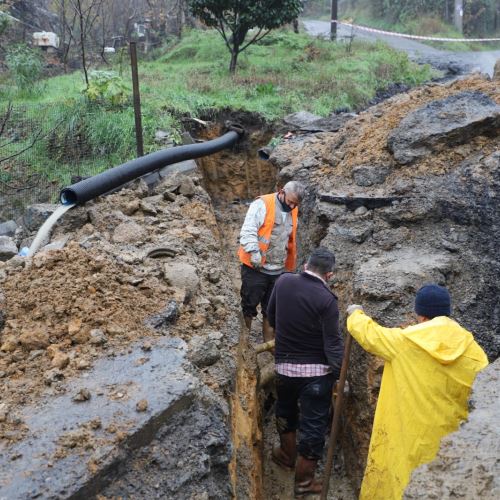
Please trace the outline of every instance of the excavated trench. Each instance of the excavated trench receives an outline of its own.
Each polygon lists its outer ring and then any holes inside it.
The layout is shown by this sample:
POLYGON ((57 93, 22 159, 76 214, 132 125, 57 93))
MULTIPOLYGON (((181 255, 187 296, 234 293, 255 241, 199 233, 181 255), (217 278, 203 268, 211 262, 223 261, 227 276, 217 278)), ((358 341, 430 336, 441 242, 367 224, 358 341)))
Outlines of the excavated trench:
MULTIPOLYGON (((496 83, 477 76, 466 80, 416 89, 360 113, 295 127, 267 162, 259 159, 256 151, 287 130, 264 123, 258 116, 230 113, 209 119, 239 121, 249 133, 237 146, 200 160, 182 174, 167 172, 151 185, 143 180, 69 211, 56 225, 49 245, 31 260, 15 256, 0 264, 0 498, 165 498, 205 500, 209 498, 290 499, 294 478, 269 461, 271 446, 278 441, 273 419, 272 354, 255 355, 253 346, 261 342, 260 317, 248 333, 242 325, 239 304, 238 234, 250 201, 293 178, 306 184, 308 193, 300 211, 298 240, 299 266, 312 248, 323 244, 338 256, 333 288, 339 299, 342 322, 347 303, 362 303, 373 317, 390 327, 411 322, 412 301, 416 288, 432 280, 451 288, 455 318, 473 332, 492 362, 498 357, 500 340, 498 243, 500 212, 500 95, 496 83)), ((354 499, 363 473, 383 364, 354 345, 348 379, 349 387, 329 498, 354 499)), ((11 245, 28 246, 39 226, 57 207, 42 204, 25 212, 22 229, 12 239, 11 245)), ((468 481, 468 490, 494 482, 495 466, 474 470, 479 481, 468 481)), ((222 126, 198 126, 191 135, 202 140, 220 135, 222 126)), ((482 452, 470 436, 459 458, 468 459, 467 447, 482 452)))
MULTIPOLYGON (((500 331, 498 308, 500 268, 498 263, 500 164, 500 96, 497 82, 476 76, 442 85, 431 85, 395 97, 348 118, 339 128, 333 116, 330 122, 295 128, 289 139, 275 149, 268 164, 260 164, 251 153, 267 142, 268 137, 253 135, 255 141, 239 159, 212 157, 202 163, 207 188, 211 194, 223 234, 229 238, 229 248, 236 248, 238 231, 246 210, 245 201, 262 192, 269 192, 293 178, 307 184, 308 196, 300 208, 299 265, 313 247, 324 245, 338 256, 334 287, 341 309, 341 325, 345 322, 344 309, 348 303, 362 303, 370 315, 390 327, 413 324, 413 300, 416 290, 425 283, 436 282, 448 286, 453 298, 453 317, 473 333, 492 362, 499 357, 500 331), (228 173, 223 187, 213 183, 213 171, 228 173)), ((271 360, 267 354, 257 358, 246 350, 246 339, 241 348, 239 362, 238 408, 250 409, 254 424, 245 423, 246 439, 241 439, 238 412, 234 412, 233 441, 246 444, 245 453, 238 451, 232 468, 237 494, 239 481, 251 481, 241 488, 263 498, 290 498, 291 477, 276 468, 268 459, 271 446, 276 437, 272 415, 273 400, 272 389, 258 389, 259 373, 265 373, 271 360)), ((383 362, 354 345, 348 379, 349 389, 343 420, 343 431, 330 493, 338 497, 351 498, 360 485, 366 461, 373 417, 383 370, 383 362)), ((478 472, 477 491, 483 491, 481 484, 493 480, 495 465, 492 472, 478 472)), ((259 324, 254 326, 250 335, 250 343, 260 342, 259 324)), ((458 459, 468 462, 466 449, 458 459)), ((232 270, 239 266, 233 255, 232 270)))
MULTIPOLYGON (((254 346, 262 342, 262 317, 260 313, 250 332, 242 324, 237 352, 235 390, 231 400, 233 457, 230 466, 232 486, 236 498, 288 500, 293 497, 293 473, 282 470, 270 460, 271 449, 278 444, 274 416, 275 393, 273 388, 274 372, 274 357, 268 352, 255 355, 254 346)), ((271 125, 267 124, 258 116, 237 114, 224 117, 244 124, 247 136, 232 149, 198 160, 203 176, 204 187, 211 197, 220 231, 226 244, 227 272, 231 275, 235 290, 239 294, 239 263, 236 255, 239 233, 248 205, 258 195, 276 191, 284 182, 278 175, 278 170, 272 162, 259 158, 258 150, 267 145, 273 136, 271 125)), ((299 239, 298 248, 300 266, 312 247, 320 241, 325 228, 307 213, 312 209, 312 199, 308 198, 301 210, 302 232, 303 238, 299 239)), ((328 498, 341 498, 348 500, 356 498, 344 470, 341 450, 336 453, 334 474, 328 498)), ((211 129, 197 132, 204 139, 210 139, 220 134, 221 125, 211 129)), ((317 473, 322 474, 323 466, 322 462, 317 473)))

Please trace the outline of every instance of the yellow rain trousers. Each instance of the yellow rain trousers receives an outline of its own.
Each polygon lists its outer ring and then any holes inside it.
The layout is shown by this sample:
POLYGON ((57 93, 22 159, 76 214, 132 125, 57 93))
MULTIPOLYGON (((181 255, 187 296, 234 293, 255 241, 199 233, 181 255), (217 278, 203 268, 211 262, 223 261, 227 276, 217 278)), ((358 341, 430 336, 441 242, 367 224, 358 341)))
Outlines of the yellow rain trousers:
POLYGON ((374 420, 366 468, 359 498, 363 500, 382 500, 401 499, 413 470, 420 465, 433 460, 438 452, 441 438, 457 429, 460 422, 466 418, 468 413, 467 400, 476 374, 488 364, 486 355, 470 333, 453 320, 444 315, 406 329, 382 327, 360 310, 356 310, 347 319, 347 329, 365 350, 384 359, 385 365, 374 420))

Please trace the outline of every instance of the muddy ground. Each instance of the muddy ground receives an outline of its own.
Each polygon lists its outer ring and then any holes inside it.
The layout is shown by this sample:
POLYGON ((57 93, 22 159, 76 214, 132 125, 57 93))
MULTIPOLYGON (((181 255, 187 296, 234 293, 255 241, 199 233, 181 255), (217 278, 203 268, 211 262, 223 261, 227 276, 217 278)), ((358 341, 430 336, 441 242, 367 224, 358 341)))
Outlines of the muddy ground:
MULTIPOLYGON (((413 292, 426 281, 438 281, 452 290, 455 317, 474 333, 492 360, 498 357, 500 329, 498 306, 498 195, 500 166, 498 84, 477 76, 446 85, 432 84, 392 98, 357 115, 346 116, 326 133, 288 124, 288 136, 273 152, 269 163, 257 159, 257 149, 267 144, 273 132, 249 117, 245 144, 202 160, 197 174, 170 175, 152 187, 141 181, 68 212, 55 228, 49 246, 31 259, 15 257, 0 263, 0 436, 1 442, 0 497, 14 491, 42 497, 107 498, 290 498, 292 477, 269 462, 269 452, 275 440, 272 382, 260 387, 273 361, 269 354, 256 358, 251 346, 261 341, 258 321, 249 336, 242 328, 238 302, 239 272, 236 258, 237 236, 250 199, 295 178, 309 186, 299 225, 299 265, 312 248, 322 244, 337 253, 337 270, 333 287, 343 311, 350 302, 361 302, 372 316, 390 326, 411 322, 413 292), (41 439, 39 413, 54 419, 46 452, 35 465, 26 451, 41 439), (100 379, 117 362, 125 378, 114 384, 100 379), (66 423, 50 410, 55 400, 75 418, 66 423), (440 116, 429 104, 460 95, 466 103, 449 101, 440 116), (147 374, 158 373, 158 385, 148 391, 147 374), (18 482, 13 471, 28 471, 29 481, 18 482), (427 133, 438 119, 440 130, 433 135, 427 133), (484 103, 484 116, 469 118, 481 107, 484 103), (163 356, 168 366, 151 362, 163 356), (412 134, 422 138, 417 145, 411 143, 412 134), (416 113, 417 124, 406 123, 416 113), (174 399, 153 397, 163 393, 174 399)), ((342 441, 335 464, 331 498, 354 498, 362 476, 382 366, 381 361, 353 348, 342 441)), ((17 249, 30 243, 38 220, 43 220, 54 207, 34 207, 25 217, 25 226, 11 238, 17 249)), ((219 126, 197 132, 199 137, 212 138, 221 130, 219 126)))

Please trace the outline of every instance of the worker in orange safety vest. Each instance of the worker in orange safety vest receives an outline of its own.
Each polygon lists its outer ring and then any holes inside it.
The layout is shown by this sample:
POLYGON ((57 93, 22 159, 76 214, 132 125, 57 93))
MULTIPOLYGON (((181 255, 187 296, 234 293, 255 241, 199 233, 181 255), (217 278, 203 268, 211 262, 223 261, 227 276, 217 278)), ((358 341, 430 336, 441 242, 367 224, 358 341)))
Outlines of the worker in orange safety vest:
POLYGON ((261 196, 252 202, 248 210, 240 232, 240 247, 238 253, 241 264, 241 304, 246 326, 250 329, 253 318, 257 316, 257 307, 260 303, 263 318, 263 337, 265 342, 274 338, 274 332, 267 319, 266 309, 276 279, 285 271, 295 271, 296 265, 296 237, 298 213, 298 207, 305 194, 305 187, 297 181, 290 181, 281 189, 277 192, 261 196))

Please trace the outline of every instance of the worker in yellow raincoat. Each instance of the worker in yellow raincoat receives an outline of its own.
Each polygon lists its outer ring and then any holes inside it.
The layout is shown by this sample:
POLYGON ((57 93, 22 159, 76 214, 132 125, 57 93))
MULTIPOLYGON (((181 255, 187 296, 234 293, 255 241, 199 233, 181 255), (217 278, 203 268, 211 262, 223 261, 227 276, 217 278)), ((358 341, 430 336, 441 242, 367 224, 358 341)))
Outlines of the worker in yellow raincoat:
POLYGON ((462 420, 466 419, 468 412, 467 402, 476 374, 489 364, 485 353, 474 340, 473 335, 450 318, 451 300, 447 289, 437 285, 426 285, 416 293, 415 308, 419 324, 405 328, 384 328, 364 313, 361 306, 351 305, 348 309, 347 329, 365 350, 384 359, 385 365, 374 420, 366 468, 360 494, 360 500, 388 500, 401 498, 415 468, 434 459, 439 449, 441 438, 456 430, 462 420))

